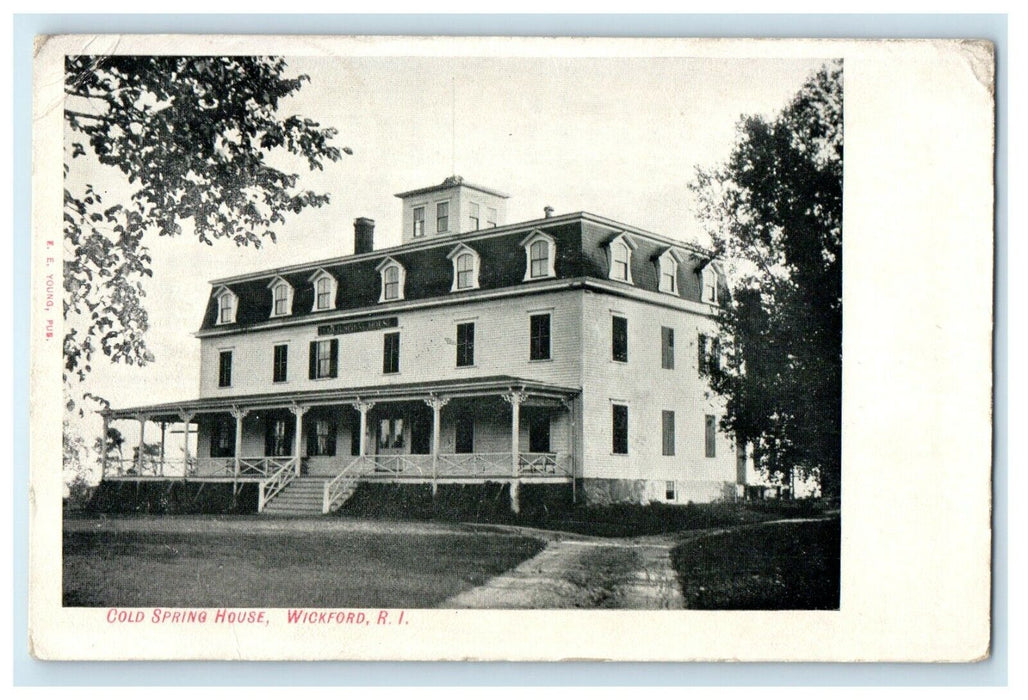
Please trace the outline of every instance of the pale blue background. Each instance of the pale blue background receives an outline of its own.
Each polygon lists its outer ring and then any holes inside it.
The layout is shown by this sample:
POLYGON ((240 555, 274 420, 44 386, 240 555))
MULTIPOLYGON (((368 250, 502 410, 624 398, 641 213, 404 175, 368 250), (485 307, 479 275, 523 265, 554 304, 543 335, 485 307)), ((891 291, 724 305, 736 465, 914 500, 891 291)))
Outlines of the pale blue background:
POLYGON ((1007 256, 1007 19, 1006 15, 495 15, 402 16, 366 15, 14 15, 14 262, 14 512, 13 619, 14 685, 658 685, 1005 685, 1007 681, 1007 256), (966 665, 894 664, 688 664, 337 663, 151 662, 120 663, 38 662, 28 656, 26 616, 27 585, 28 271, 29 264, 31 129, 31 62, 33 37, 38 34, 77 33, 159 33, 292 34, 370 34, 637 36, 820 37, 942 37, 990 39, 997 46, 997 139, 994 536, 993 655, 987 662, 966 665))

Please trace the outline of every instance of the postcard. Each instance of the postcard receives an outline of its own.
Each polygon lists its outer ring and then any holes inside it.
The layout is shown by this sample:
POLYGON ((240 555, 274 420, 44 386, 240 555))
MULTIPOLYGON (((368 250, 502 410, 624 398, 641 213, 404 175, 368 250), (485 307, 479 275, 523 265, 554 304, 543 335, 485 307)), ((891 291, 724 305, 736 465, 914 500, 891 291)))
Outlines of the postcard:
POLYGON ((38 659, 817 661, 977 661, 990 654, 995 51, 987 41, 71 35, 38 37, 34 64, 31 364, 30 649, 38 659))

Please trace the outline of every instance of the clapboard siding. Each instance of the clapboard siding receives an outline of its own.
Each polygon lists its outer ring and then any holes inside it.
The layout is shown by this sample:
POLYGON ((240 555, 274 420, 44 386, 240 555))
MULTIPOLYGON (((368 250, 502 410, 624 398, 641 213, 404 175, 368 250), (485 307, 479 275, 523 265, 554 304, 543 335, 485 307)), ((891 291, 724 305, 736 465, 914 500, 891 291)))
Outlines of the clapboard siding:
POLYGON ((698 373, 698 333, 713 334, 715 321, 707 316, 660 307, 639 301, 591 292, 583 295, 583 393, 583 429, 582 477, 601 478, 735 482, 736 464, 733 439, 718 431, 716 439, 716 458, 705 457, 705 415, 715 415, 719 420, 724 414, 723 402, 711 395, 710 389, 698 373), (612 454, 612 406, 613 402, 625 402, 629 408, 629 447, 627 456, 612 454), (611 317, 616 313, 628 318, 628 363, 611 360, 611 317), (661 411, 675 411, 675 456, 662 455, 661 411), (661 326, 675 329, 675 369, 661 369, 661 326))
POLYGON ((201 339, 201 397, 229 396, 375 385, 385 386, 416 382, 507 375, 578 388, 581 375, 580 291, 564 291, 406 311, 394 314, 399 320, 399 328, 331 336, 339 340, 339 362, 337 378, 310 380, 308 374, 309 343, 317 338, 317 324, 265 330, 201 339), (529 315, 546 312, 551 314, 551 361, 529 360, 529 315), (468 321, 475 322, 475 364, 471 367, 456 367, 456 323, 468 321), (383 333, 400 332, 400 373, 383 374, 383 333), (273 383, 273 346, 288 344, 288 381, 273 383), (232 386, 218 387, 219 352, 230 349, 233 354, 232 386))

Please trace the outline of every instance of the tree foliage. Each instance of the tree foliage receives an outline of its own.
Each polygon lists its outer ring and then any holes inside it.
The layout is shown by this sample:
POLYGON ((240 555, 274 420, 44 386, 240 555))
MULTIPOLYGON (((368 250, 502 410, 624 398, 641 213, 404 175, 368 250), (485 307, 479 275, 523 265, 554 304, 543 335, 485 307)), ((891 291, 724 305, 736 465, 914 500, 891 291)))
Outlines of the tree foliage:
POLYGON ((264 238, 275 239, 275 229, 290 214, 328 203, 328 196, 299 188, 299 175, 274 167, 268 157, 283 155, 301 160, 312 171, 340 158, 340 150, 330 143, 336 132, 302 116, 280 116, 280 101, 300 91, 308 76, 287 77, 285 61, 272 57, 69 56, 65 65, 65 111, 64 276, 66 333, 64 343, 66 377, 86 378, 97 350, 114 362, 142 364, 152 359, 144 339, 148 326, 143 280, 152 276, 151 259, 144 241, 147 235, 176 236, 188 230, 206 245, 225 238, 240 246, 260 246, 264 238), (112 197, 90 179, 88 167, 116 172, 127 194, 112 197), (86 177, 70 177, 75 163, 87 164, 86 177))
POLYGON ((787 107, 771 121, 752 115, 739 122, 736 142, 727 162, 710 169, 699 169, 692 187, 698 198, 700 215, 712 236, 716 254, 735 266, 739 273, 731 304, 720 318, 721 341, 726 350, 726 362, 710 373, 711 388, 728 402, 723 427, 753 446, 756 463, 771 476, 782 480, 793 473, 818 478, 825 496, 838 496, 841 456, 842 252, 843 101, 841 63, 828 64, 809 79, 787 107))

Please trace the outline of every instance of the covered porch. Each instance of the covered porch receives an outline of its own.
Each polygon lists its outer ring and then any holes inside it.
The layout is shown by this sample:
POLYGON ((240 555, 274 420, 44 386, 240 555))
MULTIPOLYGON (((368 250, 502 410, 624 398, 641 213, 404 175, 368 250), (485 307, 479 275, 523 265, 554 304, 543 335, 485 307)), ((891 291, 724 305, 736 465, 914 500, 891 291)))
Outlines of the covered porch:
POLYGON ((267 481, 271 498, 292 479, 302 476, 325 480, 325 500, 332 503, 358 480, 432 482, 471 482, 510 479, 513 490, 520 481, 573 481, 576 470, 575 418, 577 390, 511 377, 493 377, 457 382, 439 382, 227 398, 214 397, 179 403, 104 411, 104 439, 114 421, 136 421, 139 425, 139 443, 130 459, 103 449, 103 478, 109 480, 180 479, 262 483, 262 505, 267 481), (169 456, 169 433, 184 436, 179 454, 169 456), (159 448, 147 441, 147 428, 152 436, 154 423, 160 430, 159 448), (195 454, 189 437, 195 429, 195 454))

